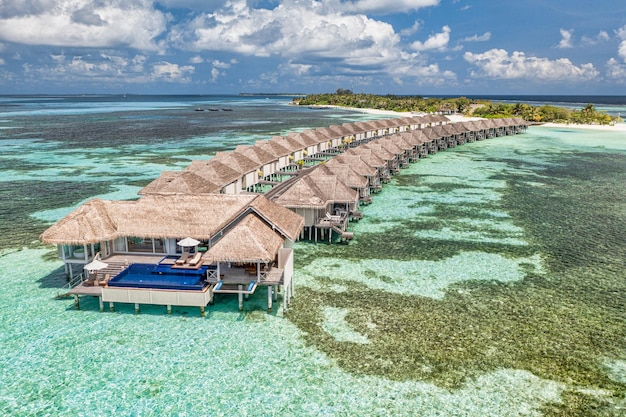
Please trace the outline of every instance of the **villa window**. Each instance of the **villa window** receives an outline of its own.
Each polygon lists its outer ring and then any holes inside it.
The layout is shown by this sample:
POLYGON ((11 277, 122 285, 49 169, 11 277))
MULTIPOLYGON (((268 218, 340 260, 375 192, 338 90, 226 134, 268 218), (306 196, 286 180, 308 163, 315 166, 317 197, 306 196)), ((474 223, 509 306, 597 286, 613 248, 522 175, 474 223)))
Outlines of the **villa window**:
POLYGON ((128 252, 133 252, 152 253, 152 239, 147 239, 139 237, 128 237, 127 240, 128 248, 128 252))
POLYGON ((63 258, 67 260, 87 260, 84 245, 63 245, 63 258))

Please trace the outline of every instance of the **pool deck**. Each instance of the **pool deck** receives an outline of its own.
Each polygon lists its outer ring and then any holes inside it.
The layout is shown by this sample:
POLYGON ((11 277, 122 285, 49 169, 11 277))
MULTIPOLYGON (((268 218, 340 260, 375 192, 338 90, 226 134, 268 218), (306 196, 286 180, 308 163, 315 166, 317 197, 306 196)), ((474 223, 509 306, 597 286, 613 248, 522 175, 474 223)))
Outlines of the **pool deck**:
MULTIPOLYGON (((250 295, 245 289, 253 280, 258 282, 256 287, 263 286, 268 289, 268 309, 272 310, 272 298, 277 301, 277 286, 284 286, 291 287, 291 283, 284 283, 284 269, 274 267, 263 273, 261 280, 257 280, 257 274, 248 272, 247 268, 222 264, 220 268, 220 277, 223 282, 222 287, 230 289, 222 293, 239 293, 239 306, 242 310, 243 302, 243 297, 250 295)), ((127 266, 136 263, 157 265, 161 263, 170 265, 174 263, 175 258, 163 259, 166 255, 125 255, 113 255, 102 260, 110 265, 111 269, 107 270, 112 278, 127 266)), ((79 307, 78 296, 94 296, 99 298, 101 311, 103 307, 103 290, 109 291, 111 287, 98 285, 86 285, 82 282, 69 291, 67 295, 74 295, 76 307, 79 307)), ((129 288, 133 292, 156 293, 160 292, 197 293, 197 290, 183 290, 136 288, 129 288)), ((210 285, 202 292, 210 291, 210 302, 213 298, 213 289, 220 280, 216 277, 204 280, 210 285)), ((282 308, 286 309, 288 299, 284 301, 282 308)), ((137 311, 139 308, 138 303, 134 303, 137 311)), ((168 303, 168 313, 172 308, 168 303)), ((200 307, 203 315, 204 315, 204 307, 200 307)), ((98 275, 103 274, 102 270, 98 275)))

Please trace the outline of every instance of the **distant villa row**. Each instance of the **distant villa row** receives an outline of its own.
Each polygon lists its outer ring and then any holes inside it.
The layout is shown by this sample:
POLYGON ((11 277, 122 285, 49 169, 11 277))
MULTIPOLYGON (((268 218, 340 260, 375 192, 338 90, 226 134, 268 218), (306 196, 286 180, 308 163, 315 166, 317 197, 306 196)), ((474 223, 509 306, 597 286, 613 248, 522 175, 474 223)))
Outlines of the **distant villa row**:
POLYGON ((253 145, 240 145, 231 152, 220 152, 208 161, 193 161, 185 170, 178 172, 167 171, 140 191, 140 195, 159 195, 220 193, 224 194, 263 193, 271 200, 301 215, 305 221, 301 236, 310 240, 327 239, 332 242, 333 234, 343 240, 351 240, 352 234, 346 230, 349 219, 360 219, 359 205, 371 203, 371 194, 380 191, 382 184, 388 182, 392 176, 418 159, 445 149, 487 138, 522 133, 529 123, 520 118, 489 119, 453 123, 446 117, 439 114, 349 123, 273 137, 269 140, 258 141, 253 145))
POLYGON ((141 304, 165 305, 170 313, 173 306, 198 306, 204 316, 205 307, 219 294, 237 294, 241 310, 244 299, 261 287, 266 287, 268 311, 281 291, 284 311, 295 292, 293 281, 293 242, 298 239, 321 240, 350 240, 354 236, 346 230, 349 220, 361 218, 360 205, 370 203, 372 193, 376 193, 399 170, 428 155, 448 148, 493 137, 522 133, 529 124, 520 118, 482 120, 454 123, 439 114, 336 125, 278 136, 246 146, 238 146, 233 152, 219 152, 210 160, 193 162, 181 172, 166 171, 138 193, 143 197, 136 201, 109 201, 94 199, 82 205, 41 234, 43 243, 56 244, 70 279, 66 293, 74 296, 78 308, 80 295, 98 297, 101 311, 107 301, 112 311, 115 303, 133 303, 138 313, 141 304), (80 266, 81 271, 75 274, 74 266, 80 266))

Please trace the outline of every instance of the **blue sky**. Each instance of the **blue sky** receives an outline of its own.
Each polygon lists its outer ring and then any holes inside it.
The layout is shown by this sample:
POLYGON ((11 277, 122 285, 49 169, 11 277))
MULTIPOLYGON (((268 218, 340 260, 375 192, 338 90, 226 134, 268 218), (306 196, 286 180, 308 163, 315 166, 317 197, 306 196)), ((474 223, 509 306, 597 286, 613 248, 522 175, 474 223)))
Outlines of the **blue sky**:
POLYGON ((211 94, 253 92, 331 92, 343 87, 358 92, 385 94, 603 94, 626 95, 626 2, 615 0, 520 0, 246 0, 0 0, 0 94, 31 93, 92 93, 211 94))

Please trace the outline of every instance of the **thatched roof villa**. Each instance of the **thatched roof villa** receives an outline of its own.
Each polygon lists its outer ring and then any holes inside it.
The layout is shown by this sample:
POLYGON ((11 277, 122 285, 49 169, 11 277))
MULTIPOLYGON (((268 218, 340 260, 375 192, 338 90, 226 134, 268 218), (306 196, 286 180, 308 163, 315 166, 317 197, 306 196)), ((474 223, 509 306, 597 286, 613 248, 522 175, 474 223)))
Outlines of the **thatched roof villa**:
MULTIPOLYGON (((45 243, 56 245, 69 273, 73 275, 73 265, 83 266, 96 258, 105 263, 106 269, 95 275, 91 286, 86 276, 81 277, 80 284, 70 291, 78 300, 78 294, 99 296, 101 309, 104 302, 122 302, 140 304, 156 304, 167 305, 170 311, 172 305, 198 306, 203 310, 215 293, 224 292, 243 294, 253 292, 257 286, 268 286, 268 309, 279 286, 283 287, 286 295, 292 290, 293 266, 292 245, 299 235, 304 223, 302 217, 260 195, 230 195, 226 194, 178 195, 147 195, 135 201, 112 201, 92 199, 79 207, 42 233, 41 240, 45 243), (140 282, 145 284, 116 282, 117 277, 136 279, 134 265, 151 265, 151 272, 143 275, 140 282), (162 283, 166 276, 178 281, 180 274, 194 282, 189 288, 179 282, 172 286, 162 283), (192 248, 182 247, 180 241, 185 238, 194 238, 198 243, 192 248), (155 278, 158 285, 141 287, 155 278), (110 275, 102 286, 96 283, 102 281, 105 274, 110 275), (192 264, 190 260, 192 253, 197 260, 192 264)), ((284 308, 288 300, 288 296, 284 296, 284 308)))

